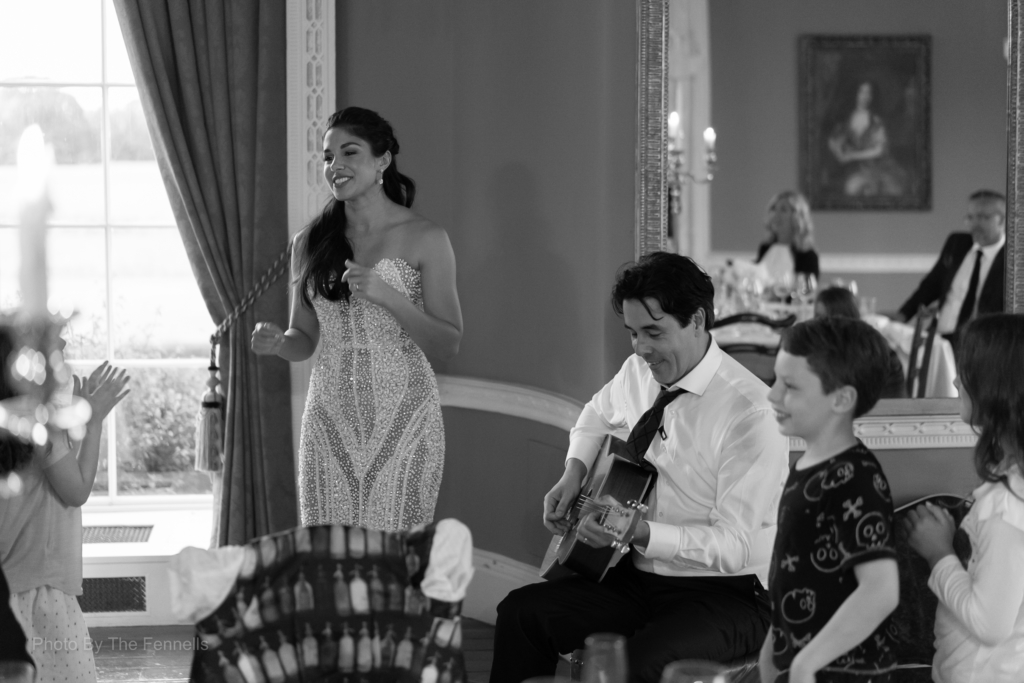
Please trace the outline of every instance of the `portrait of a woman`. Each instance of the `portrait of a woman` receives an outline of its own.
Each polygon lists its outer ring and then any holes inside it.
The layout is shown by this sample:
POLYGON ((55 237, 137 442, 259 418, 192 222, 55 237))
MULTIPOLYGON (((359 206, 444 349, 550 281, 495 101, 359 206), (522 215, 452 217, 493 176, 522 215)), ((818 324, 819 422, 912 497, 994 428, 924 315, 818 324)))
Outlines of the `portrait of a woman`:
POLYGON ((890 146, 885 124, 880 116, 876 113, 879 90, 877 84, 869 80, 863 80, 857 85, 852 106, 834 126, 827 140, 828 148, 841 170, 833 182, 841 185, 843 194, 852 197, 899 196, 906 190, 906 173, 890 154, 890 146))
POLYGON ((930 65, 931 36, 842 36, 826 35, 800 37, 800 187, 815 210, 928 210, 931 205, 930 65))

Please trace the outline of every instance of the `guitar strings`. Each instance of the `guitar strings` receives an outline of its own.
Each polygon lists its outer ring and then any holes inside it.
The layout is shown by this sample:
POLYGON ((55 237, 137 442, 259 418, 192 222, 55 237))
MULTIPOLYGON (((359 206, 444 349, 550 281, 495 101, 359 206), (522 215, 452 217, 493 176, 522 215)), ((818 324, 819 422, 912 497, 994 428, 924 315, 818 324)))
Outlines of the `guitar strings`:
POLYGON ((596 502, 592 497, 585 495, 580 495, 576 502, 574 504, 574 508, 578 509, 581 513, 602 512, 607 512, 612 510, 616 506, 596 502))

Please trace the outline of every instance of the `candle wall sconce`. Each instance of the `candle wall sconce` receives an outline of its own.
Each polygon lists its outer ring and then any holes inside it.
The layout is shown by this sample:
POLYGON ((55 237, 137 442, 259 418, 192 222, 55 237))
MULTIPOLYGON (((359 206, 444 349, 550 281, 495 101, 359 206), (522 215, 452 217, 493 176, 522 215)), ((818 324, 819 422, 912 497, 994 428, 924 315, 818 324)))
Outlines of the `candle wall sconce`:
POLYGON ((92 410, 87 401, 65 391, 72 374, 64 361, 61 331, 72 315, 72 310, 53 311, 48 309, 46 253, 46 221, 51 209, 48 192, 48 175, 54 152, 45 145, 42 130, 34 124, 23 132, 18 148, 19 232, 22 305, 20 309, 0 313, 0 325, 10 340, 12 349, 1 370, 12 395, 0 401, 0 427, 19 439, 43 447, 58 431, 66 431, 72 439, 82 439, 92 410))
POLYGON ((687 183, 702 184, 712 183, 717 167, 717 158, 715 150, 716 134, 713 128, 706 128, 703 135, 705 146, 704 157, 706 173, 702 176, 695 175, 688 170, 684 139, 680 132, 680 118, 678 112, 672 111, 668 118, 668 174, 667 183, 670 202, 670 210, 672 214, 680 214, 682 207, 682 189, 687 183))

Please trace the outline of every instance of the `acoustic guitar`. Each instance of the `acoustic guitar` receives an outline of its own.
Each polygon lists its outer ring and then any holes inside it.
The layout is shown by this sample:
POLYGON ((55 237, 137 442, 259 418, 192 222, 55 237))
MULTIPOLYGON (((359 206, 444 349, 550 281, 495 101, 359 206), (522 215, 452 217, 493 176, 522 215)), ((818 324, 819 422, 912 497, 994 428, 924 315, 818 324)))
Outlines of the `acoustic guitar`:
POLYGON ((648 508, 644 504, 653 480, 653 473, 641 467, 625 457, 625 442, 608 434, 576 500, 568 512, 569 530, 564 534, 553 538, 548 548, 541 566, 540 574, 543 578, 551 580, 575 573, 597 581, 628 551, 630 542, 637 525, 648 508), (584 544, 577 534, 582 518, 593 512, 599 513, 598 522, 617 539, 609 547, 597 548, 584 544), (609 504, 600 503, 607 495, 617 502, 609 504))

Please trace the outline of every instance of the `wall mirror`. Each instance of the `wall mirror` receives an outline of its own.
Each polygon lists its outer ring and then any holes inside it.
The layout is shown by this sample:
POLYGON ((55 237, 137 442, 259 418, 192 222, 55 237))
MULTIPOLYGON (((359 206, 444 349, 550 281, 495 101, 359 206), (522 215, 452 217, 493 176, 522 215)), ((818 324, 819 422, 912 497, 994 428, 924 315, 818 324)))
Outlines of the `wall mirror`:
MULTIPOLYGON (((668 114, 678 100, 670 101, 670 30, 678 27, 680 13, 688 13, 687 21, 705 23, 703 40, 690 34, 689 54, 696 57, 692 64, 708 58, 708 2, 685 0, 638 0, 638 83, 636 251, 638 255, 668 246, 666 228, 670 219, 670 188, 668 184, 668 114)), ((1005 130, 1007 207, 1006 285, 1006 310, 1024 312, 1024 259, 1020 256, 1024 242, 1024 194, 1019 169, 1022 96, 1020 90, 1021 0, 1012 0, 989 8, 1002 26, 1000 13, 1005 11, 1009 50, 1006 60, 1005 105, 992 111, 994 125, 1005 130)), ((958 399, 885 399, 859 423, 861 437, 870 437, 874 448, 970 447, 974 440, 969 428, 958 420, 958 399)), ((689 198, 691 215, 710 215, 711 232, 714 228, 714 203, 708 201, 706 185, 689 198)), ((935 216, 933 211, 932 220, 942 220, 930 249, 936 253, 946 232, 960 228, 960 212, 952 216, 935 216)), ((792 48, 793 59, 785 63, 750 66, 751 72, 784 71, 795 81, 798 75, 795 43, 792 48)), ((715 89, 715 66, 712 60, 708 82, 702 81, 699 67, 687 74, 696 97, 702 96, 701 89, 715 89)), ((780 172, 781 183, 796 188, 798 176, 794 171, 798 151, 791 149, 790 172, 780 172)), ((690 253, 700 260, 712 250, 699 235, 684 253, 690 253)), ((704 126, 710 103, 698 107, 688 131, 698 131, 704 126)), ((758 224, 750 227, 750 254, 762 236, 758 224)), ((873 0, 863 0, 884 15, 885 8, 873 0)), ((957 195, 961 213, 969 190, 957 195)), ((947 190, 936 180, 933 192, 947 190)), ((864 213, 860 220, 870 222, 874 216, 864 213)), ((728 172, 723 159, 719 174, 728 172)), ((795 136, 797 123, 794 119, 790 124, 795 136)), ((757 200, 767 203, 770 194, 757 200)), ((876 28, 875 33, 894 33, 876 28)), ((943 106, 937 99, 931 107, 943 106)), ((808 32, 835 33, 840 31, 812 31, 808 32)), ((1001 71, 991 76, 1002 79, 1001 71)))

